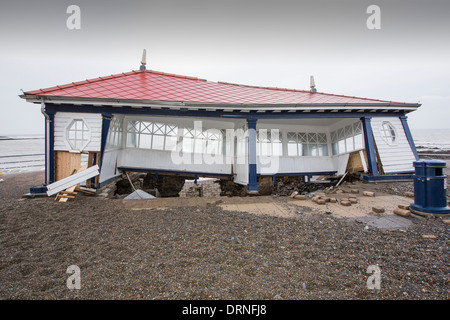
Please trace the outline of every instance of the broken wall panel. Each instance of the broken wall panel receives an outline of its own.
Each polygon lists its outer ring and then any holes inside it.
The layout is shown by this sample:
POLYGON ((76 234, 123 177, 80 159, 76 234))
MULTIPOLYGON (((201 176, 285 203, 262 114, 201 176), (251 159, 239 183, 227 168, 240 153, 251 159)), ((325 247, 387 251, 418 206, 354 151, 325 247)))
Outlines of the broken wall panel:
POLYGON ((73 153, 66 151, 55 151, 55 180, 57 181, 65 178, 73 174, 73 172, 81 167, 81 153, 73 153))

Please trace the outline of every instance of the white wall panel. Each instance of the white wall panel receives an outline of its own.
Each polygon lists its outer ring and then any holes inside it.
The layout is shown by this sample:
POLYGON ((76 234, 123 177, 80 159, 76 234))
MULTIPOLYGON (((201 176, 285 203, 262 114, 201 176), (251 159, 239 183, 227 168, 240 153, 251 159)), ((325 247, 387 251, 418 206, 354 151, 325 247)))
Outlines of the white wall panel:
POLYGON ((414 171, 413 162, 416 160, 405 134, 402 123, 398 117, 373 117, 371 121, 374 138, 382 165, 385 173, 390 173, 410 171, 414 171), (381 126, 384 121, 389 121, 395 128, 397 135, 397 140, 395 144, 388 144, 382 136, 381 126))
POLYGON ((79 113, 74 113, 58 112, 55 114, 54 133, 54 151, 69 151, 74 152, 66 138, 66 129, 74 119, 81 119, 85 121, 90 130, 90 141, 87 145, 82 151, 100 151, 101 145, 102 118, 101 114, 79 113))

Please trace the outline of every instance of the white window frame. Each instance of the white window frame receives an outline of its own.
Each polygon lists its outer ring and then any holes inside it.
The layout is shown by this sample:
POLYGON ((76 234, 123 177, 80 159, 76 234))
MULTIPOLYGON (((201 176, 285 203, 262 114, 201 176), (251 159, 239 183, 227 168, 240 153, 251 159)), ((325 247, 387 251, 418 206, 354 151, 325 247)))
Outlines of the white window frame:
POLYGON ((77 117, 68 122, 65 128, 65 136, 66 142, 69 148, 72 152, 76 152, 81 153, 87 146, 91 141, 91 129, 88 123, 84 117, 77 117), (72 130, 72 128, 77 122, 81 122, 83 127, 81 128, 81 139, 77 139, 77 133, 80 132, 79 130, 72 130), (70 136, 72 131, 75 133, 75 139, 70 136), (78 149, 77 141, 81 141, 80 147, 78 149), (86 127, 86 130, 83 128, 86 127))

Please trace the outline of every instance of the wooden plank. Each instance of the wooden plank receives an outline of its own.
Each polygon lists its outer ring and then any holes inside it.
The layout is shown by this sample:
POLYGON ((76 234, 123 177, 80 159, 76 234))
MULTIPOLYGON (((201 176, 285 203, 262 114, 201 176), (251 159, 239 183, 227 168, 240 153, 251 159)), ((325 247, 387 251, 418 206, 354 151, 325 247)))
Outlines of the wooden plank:
MULTIPOLYGON (((89 152, 88 155, 88 160, 87 165, 88 167, 92 167, 94 165, 93 161, 94 157, 94 153, 93 152, 89 152)), ((91 179, 88 179, 86 182, 86 187, 91 188, 91 179)))
POLYGON ((67 191, 64 190, 59 192, 61 194, 73 195, 77 195, 79 193, 75 192, 67 191))
POLYGON ((81 153, 73 153, 66 151, 55 151, 55 180, 57 181, 65 178, 71 175, 73 171, 79 169, 81 165, 81 153))
MULTIPOLYGON (((76 186, 72 186, 68 188, 64 191, 69 192, 74 192, 74 191, 76 188, 76 186)), ((62 198, 58 201, 61 202, 67 202, 68 198, 62 198)))

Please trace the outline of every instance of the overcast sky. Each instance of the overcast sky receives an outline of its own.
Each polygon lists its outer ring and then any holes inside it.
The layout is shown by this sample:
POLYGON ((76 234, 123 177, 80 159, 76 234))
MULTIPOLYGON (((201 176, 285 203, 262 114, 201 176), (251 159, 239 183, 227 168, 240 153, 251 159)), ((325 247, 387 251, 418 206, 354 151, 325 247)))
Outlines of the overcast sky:
POLYGON ((379 0, 327 1, 197 0, 156 1, 116 0, 87 1, 83 0, 34 1, 2 0, 0 4, 0 97, 0 134, 44 134, 44 120, 38 105, 27 103, 18 97, 22 89, 26 91, 139 69, 143 47, 147 49, 147 69, 199 77, 207 80, 298 89, 309 89, 309 76, 314 75, 318 91, 404 102, 421 102, 423 107, 408 115, 411 128, 450 128, 450 18, 450 1, 379 0), (78 5, 81 10, 81 30, 69 30, 65 24, 69 16, 66 12, 68 5, 78 5), (369 5, 378 5, 381 9, 381 30, 369 30, 365 24, 369 16, 366 12, 369 5))

